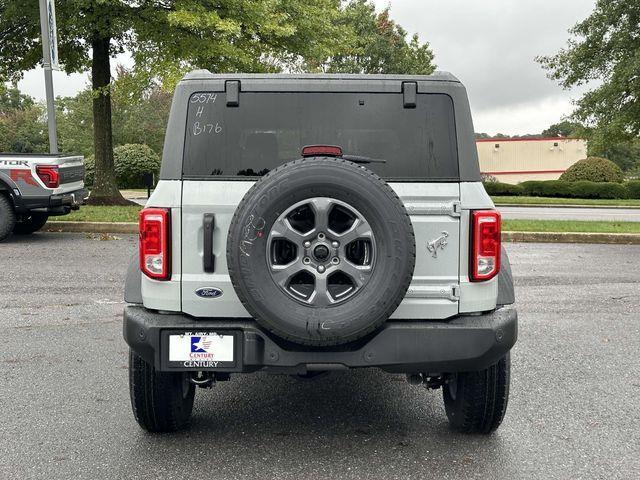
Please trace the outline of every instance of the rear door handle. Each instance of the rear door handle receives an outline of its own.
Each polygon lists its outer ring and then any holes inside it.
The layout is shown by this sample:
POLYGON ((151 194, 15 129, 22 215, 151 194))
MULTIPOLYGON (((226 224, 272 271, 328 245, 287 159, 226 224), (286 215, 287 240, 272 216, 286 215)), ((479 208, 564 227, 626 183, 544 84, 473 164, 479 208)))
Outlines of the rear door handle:
POLYGON ((215 256, 213 252, 213 240, 215 224, 215 219, 214 214, 206 213, 203 218, 203 232, 204 236, 203 249, 203 268, 205 272, 210 273, 215 272, 215 256))

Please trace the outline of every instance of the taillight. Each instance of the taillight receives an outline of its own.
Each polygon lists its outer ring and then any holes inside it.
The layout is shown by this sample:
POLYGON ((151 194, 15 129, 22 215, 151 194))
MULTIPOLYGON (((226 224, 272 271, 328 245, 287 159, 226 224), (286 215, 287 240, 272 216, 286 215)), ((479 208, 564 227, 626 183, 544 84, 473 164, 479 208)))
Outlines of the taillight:
POLYGON ((57 188, 59 185, 59 175, 58 166, 38 165, 36 167, 36 172, 41 181, 49 188, 57 188))
POLYGON ((500 213, 494 210, 488 210, 486 211, 473 211, 471 224, 472 230, 472 234, 471 238, 472 244, 470 264, 470 277, 471 281, 483 281, 488 280, 494 277, 499 273, 500 269, 501 237, 501 217, 500 213))
POLYGON ((302 152, 302 157, 315 156, 332 156, 339 157, 343 154, 341 146, 321 145, 311 145, 303 147, 302 152))
POLYGON ((171 226, 170 219, 170 209, 158 208, 145 208, 140 212, 139 219, 139 232, 140 268, 143 273, 152 279, 161 280, 168 280, 171 276, 170 233, 171 226))

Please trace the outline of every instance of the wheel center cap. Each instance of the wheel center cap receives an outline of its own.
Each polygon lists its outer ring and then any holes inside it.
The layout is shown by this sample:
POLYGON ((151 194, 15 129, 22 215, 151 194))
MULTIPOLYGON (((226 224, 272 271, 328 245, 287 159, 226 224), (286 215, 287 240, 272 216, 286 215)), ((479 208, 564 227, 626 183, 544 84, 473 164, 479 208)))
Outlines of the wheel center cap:
POLYGON ((324 245, 318 245, 314 248, 313 253, 315 258, 320 261, 323 261, 327 259, 329 255, 329 249, 324 245))

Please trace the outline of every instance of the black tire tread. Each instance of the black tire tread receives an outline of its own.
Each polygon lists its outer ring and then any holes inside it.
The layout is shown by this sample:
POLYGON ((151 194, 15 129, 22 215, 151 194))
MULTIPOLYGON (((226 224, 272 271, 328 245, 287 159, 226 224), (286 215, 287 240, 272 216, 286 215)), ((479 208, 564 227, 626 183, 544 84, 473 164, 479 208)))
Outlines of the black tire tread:
POLYGON ((13 232, 16 221, 16 215, 11 200, 2 192, 0 192, 0 242, 8 238, 13 232))
POLYGON ((19 235, 26 235, 31 234, 41 229, 46 223, 48 219, 48 215, 44 214, 31 214, 28 219, 25 219, 16 223, 13 230, 13 233, 19 235))
POLYGON ((502 422, 507 408, 509 393, 510 371, 510 362, 509 353, 495 364, 483 370, 472 372, 458 373, 458 389, 455 402, 450 396, 446 385, 443 390, 443 395, 447 416, 453 429, 463 433, 474 433, 489 434, 496 430, 502 422))
POLYGON ((139 425, 144 429, 150 432, 171 432, 183 429, 188 426, 193 406, 195 391, 195 387, 191 386, 190 392, 185 400, 182 396, 180 373, 157 372, 154 367, 130 350, 129 360, 129 379, 131 403, 134 416, 139 425))

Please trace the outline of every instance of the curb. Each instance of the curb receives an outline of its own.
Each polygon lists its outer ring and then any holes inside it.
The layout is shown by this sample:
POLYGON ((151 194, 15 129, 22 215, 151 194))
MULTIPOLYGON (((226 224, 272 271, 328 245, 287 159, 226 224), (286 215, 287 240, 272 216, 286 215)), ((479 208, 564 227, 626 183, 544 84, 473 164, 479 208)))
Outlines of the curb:
MULTIPOLYGON (((596 233, 564 232, 530 232, 504 231, 501 238, 505 242, 556 243, 580 243, 640 245, 640 234, 596 233)), ((101 233, 128 234, 138 234, 138 224, 127 222, 84 222, 54 221, 46 224, 43 230, 50 232, 101 233)))
POLYGON ((43 231, 54 232, 96 233, 132 234, 138 234, 138 224, 127 222, 84 222, 62 221, 54 221, 45 223, 43 231))

